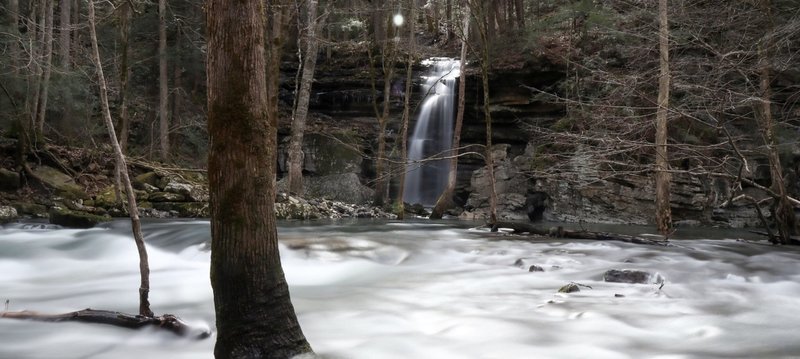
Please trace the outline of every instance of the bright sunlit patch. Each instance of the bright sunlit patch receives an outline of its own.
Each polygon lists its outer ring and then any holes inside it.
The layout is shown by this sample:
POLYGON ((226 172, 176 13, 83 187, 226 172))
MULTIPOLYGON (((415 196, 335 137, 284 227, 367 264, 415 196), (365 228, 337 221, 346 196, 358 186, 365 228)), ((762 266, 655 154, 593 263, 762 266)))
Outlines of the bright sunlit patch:
POLYGON ((395 14, 393 18, 393 24, 398 27, 403 25, 404 23, 404 17, 400 14, 395 14))

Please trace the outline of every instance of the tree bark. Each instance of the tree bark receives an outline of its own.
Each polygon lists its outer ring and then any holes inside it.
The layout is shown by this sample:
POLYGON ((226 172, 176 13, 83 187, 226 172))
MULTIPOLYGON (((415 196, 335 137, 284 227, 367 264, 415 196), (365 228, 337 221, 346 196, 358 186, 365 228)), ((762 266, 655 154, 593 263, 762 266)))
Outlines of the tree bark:
POLYGON ((148 317, 153 317, 148 298, 149 294, 149 268, 147 252, 143 238, 136 200, 127 169, 125 157, 117 140, 113 122, 110 111, 105 77, 103 72, 96 32, 94 1, 88 1, 89 21, 89 29, 94 61, 96 67, 100 91, 101 106, 104 120, 115 155, 117 166, 120 170, 121 175, 128 201, 128 210, 131 221, 133 234, 139 257, 140 280, 139 297, 139 314, 148 317))
POLYGON ((655 191, 656 223, 659 233, 666 235, 670 232, 672 226, 670 202, 670 189, 671 183, 668 160, 668 149, 667 145, 668 133, 667 129, 670 86, 669 51, 669 37, 667 0, 659 0, 659 59, 660 67, 658 103, 656 118, 656 130, 655 147, 656 151, 655 166, 655 191))
POLYGON ((211 282, 214 293, 217 334, 215 358, 287 358, 312 351, 298 324, 279 257, 274 208, 277 140, 277 91, 278 65, 272 62, 279 60, 280 32, 273 31, 267 42, 265 37, 267 17, 276 24, 282 23, 280 9, 265 15, 265 3, 257 0, 206 0, 207 48, 207 76, 208 130, 211 140, 208 160, 211 218, 212 249, 211 254, 211 282), (265 46, 269 47, 269 58, 265 53, 265 46))
POLYGON ((516 13, 518 30, 522 33, 525 29, 525 17, 524 4, 523 0, 514 0, 514 2, 516 13))
POLYGON ((288 151, 289 161, 288 181, 289 187, 289 191, 299 195, 303 195, 303 179, 302 174, 304 155, 302 148, 304 134, 310 98, 311 87, 313 82, 318 50, 317 27, 324 28, 324 21, 317 22, 317 16, 318 0, 308 0, 307 9, 307 19, 306 47, 300 86, 298 92, 298 99, 294 117, 291 126, 291 137, 288 151))
POLYGON ((415 34, 416 16, 414 0, 409 0, 409 19, 408 23, 409 31, 409 52, 407 61, 403 111, 400 138, 401 136, 401 164, 405 167, 400 172, 398 180, 398 189, 395 212, 399 219, 403 220, 405 211, 403 198, 405 189, 405 178, 406 174, 405 169, 408 153, 407 145, 408 139, 408 129, 411 115, 410 106, 410 100, 412 93, 413 65, 415 61, 415 51, 416 45, 415 34))
POLYGON ((438 198, 429 218, 434 219, 442 219, 445 210, 453 206, 453 195, 457 181, 458 149, 460 146, 460 141, 465 107, 466 67, 467 46, 469 30, 469 17, 468 12, 465 12, 460 58, 460 65, 459 90, 458 94, 459 98, 453 136, 452 148, 450 152, 450 166, 447 185, 442 193, 438 198))
POLYGON ((168 108, 169 98, 168 94, 169 90, 168 83, 167 58, 166 11, 166 0, 158 0, 159 32, 158 59, 159 57, 159 124, 159 153, 162 161, 167 161, 169 156, 169 125, 168 108))
POLYGON ((70 52, 70 47, 71 33, 70 29, 71 5, 72 0, 60 0, 59 3, 60 17, 60 21, 59 25, 60 29, 59 36, 59 51, 61 63, 61 68, 67 70, 70 68, 71 61, 70 52))

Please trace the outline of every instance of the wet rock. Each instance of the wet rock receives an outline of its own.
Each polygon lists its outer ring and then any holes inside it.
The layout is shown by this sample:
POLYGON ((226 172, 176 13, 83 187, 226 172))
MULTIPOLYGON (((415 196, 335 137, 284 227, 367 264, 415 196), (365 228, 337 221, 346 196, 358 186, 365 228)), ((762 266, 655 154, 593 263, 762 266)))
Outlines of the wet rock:
POLYGON ((186 200, 186 198, 183 194, 168 192, 155 192, 148 195, 148 200, 151 202, 182 202, 186 200))
POLYGON ((409 214, 416 216, 425 217, 430 215, 422 204, 416 203, 414 204, 405 204, 404 207, 404 211, 409 214))
POLYGON ((18 214, 16 209, 14 207, 10 206, 0 206, 0 224, 7 223, 15 220, 18 218, 18 214))
POLYGON ((561 287, 558 291, 560 293, 568 293, 579 292, 580 290, 579 286, 575 283, 571 283, 561 287))
POLYGON ((603 278, 605 282, 623 283, 640 284, 645 284, 650 283, 652 275, 651 273, 645 271, 633 270, 621 270, 613 269, 605 272, 603 278))
POLYGON ((110 217, 96 215, 87 212, 70 210, 57 207, 53 207, 49 212, 49 219, 50 223, 72 228, 91 228, 100 223, 111 221, 110 217))
POLYGON ((193 218, 200 218, 209 217, 210 211, 208 203, 202 202, 151 202, 154 209, 174 214, 180 217, 193 218))
POLYGON ((0 168, 0 191, 15 191, 20 188, 21 185, 19 173, 5 169, 6 168, 0 168))
POLYGON ((541 266, 535 265, 531 265, 528 270, 530 272, 544 272, 545 270, 541 266))

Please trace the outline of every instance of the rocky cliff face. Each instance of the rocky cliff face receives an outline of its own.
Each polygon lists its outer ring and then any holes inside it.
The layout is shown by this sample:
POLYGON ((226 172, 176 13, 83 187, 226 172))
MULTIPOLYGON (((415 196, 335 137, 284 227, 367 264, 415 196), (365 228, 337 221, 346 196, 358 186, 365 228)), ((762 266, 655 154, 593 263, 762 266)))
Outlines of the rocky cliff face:
MULTIPOLYGON (((564 154, 573 170, 568 177, 533 176, 531 166, 540 166, 536 145, 523 124, 550 127, 566 116, 564 106, 541 101, 531 92, 530 87, 545 89, 557 87, 565 78, 563 69, 544 60, 526 62, 523 66, 495 70, 490 77, 491 107, 493 122, 495 173, 501 218, 523 220, 534 218, 554 221, 645 224, 651 223, 654 211, 653 179, 645 174, 624 177, 610 176, 575 147, 564 154)), ((330 175, 327 170, 319 171, 320 164, 334 171, 337 176, 350 175, 350 193, 357 193, 374 178, 374 171, 370 157, 376 136, 377 124, 372 105, 373 95, 365 63, 358 66, 323 67, 314 86, 312 110, 319 119, 310 126, 313 134, 307 137, 306 173, 310 178, 330 175), (353 133, 360 141, 326 141, 323 134, 337 131, 353 133), (346 144, 359 150, 352 152, 341 152, 346 144)), ((759 218, 752 204, 740 201, 729 204, 731 184, 728 179, 677 174, 673 177, 672 196, 673 217, 677 225, 693 225, 697 224, 740 227, 761 225, 759 218)), ((455 202, 465 210, 460 217, 472 219, 484 218, 488 209, 488 175, 481 156, 471 155, 460 158, 455 202)), ((481 152, 485 137, 485 128, 480 101, 482 97, 478 73, 467 73, 466 106, 461 145, 474 145, 467 150, 481 152)), ((391 108, 393 119, 386 135, 391 149, 398 137, 402 93, 393 93, 391 108)), ((793 167, 787 170, 790 188, 796 193, 800 186, 796 174, 800 161, 800 151, 795 151, 793 167)), ((745 193, 758 200, 767 196, 754 188, 744 188, 745 193)), ((402 88, 402 72, 399 67, 392 88, 402 88)), ((755 168, 753 180, 764 181, 758 175, 765 172, 755 168)), ((369 198, 365 197, 345 195, 350 198, 369 198)), ((396 159, 400 154, 390 151, 396 159)), ((424 68, 417 68, 419 75, 424 68)))

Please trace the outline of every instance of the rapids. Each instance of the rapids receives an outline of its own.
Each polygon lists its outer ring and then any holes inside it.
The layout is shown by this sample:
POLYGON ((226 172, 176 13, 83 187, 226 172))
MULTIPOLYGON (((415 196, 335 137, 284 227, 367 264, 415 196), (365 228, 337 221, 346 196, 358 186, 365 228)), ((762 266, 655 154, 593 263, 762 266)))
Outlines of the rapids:
MULTIPOLYGON (((301 325, 313 348, 325 358, 440 358, 798 358, 800 353, 797 331, 800 320, 800 249, 767 246, 734 240, 745 234, 734 232, 710 232, 729 239, 686 239, 669 248, 613 242, 545 240, 534 243, 510 240, 502 235, 469 229, 465 222, 281 222, 279 230, 283 263, 301 325), (602 282, 603 272, 612 269, 643 269, 664 278, 663 284, 626 284, 602 282), (570 294, 557 293, 559 287, 572 282, 592 287, 570 294), (514 265, 517 260, 545 268, 545 272, 532 272, 514 265)), ((135 312, 137 308, 138 273, 136 251, 126 221, 117 221, 103 227, 85 230, 65 229, 47 225, 9 224, 0 230, 0 300, 9 299, 9 310, 31 310, 54 313, 90 308, 135 312)), ((95 324, 36 322, 0 319, 0 358, 188 358, 212 358, 214 340, 177 339, 173 334, 151 329, 136 331, 95 324)), ((214 327, 213 300, 209 282, 209 224, 205 221, 152 221, 143 226, 150 253, 152 309, 158 314, 172 313, 197 326, 214 327)), ((626 227, 629 232, 644 233, 648 228, 626 227)), ((686 236, 710 238, 709 233, 695 232, 686 236)))

